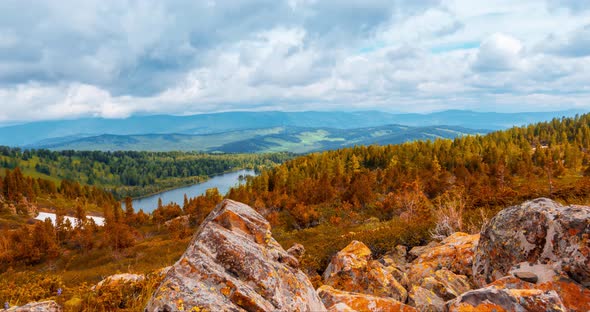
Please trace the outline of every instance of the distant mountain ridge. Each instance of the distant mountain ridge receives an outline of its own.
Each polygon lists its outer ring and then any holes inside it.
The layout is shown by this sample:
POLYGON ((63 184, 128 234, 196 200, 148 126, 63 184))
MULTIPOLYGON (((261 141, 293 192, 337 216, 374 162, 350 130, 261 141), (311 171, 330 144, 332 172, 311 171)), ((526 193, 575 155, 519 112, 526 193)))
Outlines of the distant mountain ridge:
POLYGON ((0 127, 0 145, 17 146, 25 146, 46 145, 50 142, 65 142, 86 137, 93 137, 107 134, 116 135, 177 134, 193 135, 198 134, 211 134, 250 129, 263 129, 281 127, 351 129, 373 127, 396 124, 418 127, 429 126, 459 126, 464 128, 497 130, 563 116, 572 116, 583 111, 574 110, 551 112, 514 113, 491 113, 455 110, 425 114, 395 114, 376 111, 342 112, 320 112, 316 111, 296 112, 281 112, 277 111, 259 112, 231 112, 182 116, 159 115, 145 116, 137 116, 121 119, 87 118, 72 120, 42 121, 4 127, 0 127))
POLYGON ((387 144, 395 144, 422 139, 451 138, 462 135, 483 133, 487 130, 475 130, 459 127, 446 126, 412 127, 397 125, 350 129, 287 127, 278 127, 225 132, 221 133, 196 135, 182 134, 104 135, 72 139, 72 141, 48 140, 27 147, 55 150, 91 150, 114 151, 125 150, 148 151, 192 151, 238 153, 280 152, 285 151, 300 153, 333 149, 356 145, 387 144))

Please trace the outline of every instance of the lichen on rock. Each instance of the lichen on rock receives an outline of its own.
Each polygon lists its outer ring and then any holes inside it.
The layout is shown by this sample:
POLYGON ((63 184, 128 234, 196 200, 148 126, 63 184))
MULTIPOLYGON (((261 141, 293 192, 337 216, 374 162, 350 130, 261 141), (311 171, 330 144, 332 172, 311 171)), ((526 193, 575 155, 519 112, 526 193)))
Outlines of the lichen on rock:
POLYGON ((337 289, 352 292, 368 294, 383 297, 389 297, 402 302, 405 302, 407 298, 407 290, 396 279, 393 270, 386 267, 380 262, 376 260, 371 260, 372 254, 369 248, 361 242, 353 241, 333 257, 323 275, 324 283, 337 289))
POLYGON ((230 200, 225 200, 210 213, 202 224, 181 259, 173 265, 147 304, 146 311, 189 311, 193 309, 209 311, 326 311, 324 306, 306 275, 298 269, 298 260, 285 251, 272 237, 269 223, 249 206, 230 200))
POLYGON ((318 293, 324 303, 329 310, 334 312, 357 311, 377 312, 388 311, 416 311, 416 309, 391 298, 380 297, 367 294, 349 292, 335 289, 327 284, 318 288, 318 293))
POLYGON ((558 266, 558 270, 568 275, 575 281, 587 287, 590 286, 590 207, 578 206, 563 206, 558 203, 548 199, 540 198, 507 208, 498 213, 482 230, 473 265, 474 280, 480 287, 484 285, 507 275, 516 264, 523 262, 534 264, 554 264, 558 266))

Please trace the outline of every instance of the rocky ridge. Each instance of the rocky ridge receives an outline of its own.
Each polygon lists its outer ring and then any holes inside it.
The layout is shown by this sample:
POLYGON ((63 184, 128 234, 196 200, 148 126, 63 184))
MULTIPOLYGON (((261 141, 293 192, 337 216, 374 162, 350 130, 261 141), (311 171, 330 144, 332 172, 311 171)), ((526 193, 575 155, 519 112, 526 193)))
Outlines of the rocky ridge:
MULTIPOLYGON (((370 249, 360 241, 353 241, 334 256, 322 276, 324 285, 315 290, 307 277, 299 268, 298 258, 305 252, 303 246, 296 244, 286 252, 272 237, 269 223, 249 206, 225 199, 203 222, 185 253, 177 263, 160 272, 165 276, 146 307, 146 311, 410 311, 590 311, 589 267, 590 245, 590 206, 563 206, 548 199, 537 199, 502 210, 477 234, 455 233, 441 241, 409 249, 401 245, 379 258, 375 258, 370 249)), ((110 284, 119 278, 109 278, 110 284)))

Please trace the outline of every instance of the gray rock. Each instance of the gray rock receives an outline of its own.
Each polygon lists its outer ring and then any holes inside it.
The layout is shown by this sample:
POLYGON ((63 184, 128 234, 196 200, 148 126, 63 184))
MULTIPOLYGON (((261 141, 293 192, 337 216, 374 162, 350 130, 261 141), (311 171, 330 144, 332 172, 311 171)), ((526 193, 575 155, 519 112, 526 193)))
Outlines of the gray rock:
POLYGON ((516 272, 515 271, 514 276, 524 281, 532 283, 536 283, 538 280, 538 276, 532 272, 520 271, 521 272, 516 272))
POLYGON ((477 311, 481 310, 488 311, 543 311, 564 312, 569 310, 563 304, 560 298, 554 290, 546 291, 535 289, 500 289, 493 287, 479 289, 470 291, 446 303, 448 311, 452 312, 457 311, 477 311))
POLYGON ((249 206, 230 200, 225 200, 216 207, 204 221, 181 259, 167 272, 165 277, 147 304, 146 311, 193 311, 190 309, 214 311, 325 311, 326 309, 306 275, 297 269, 298 261, 281 247, 271 236, 270 225, 264 218, 249 206))
POLYGON ((427 312, 441 312, 445 311, 445 301, 430 290, 417 286, 413 286, 409 296, 409 304, 417 309, 417 310, 427 312))
POLYGON ((287 250, 287 253, 294 257, 299 261, 304 254, 305 252, 305 250, 304 246, 298 243, 295 243, 294 245, 287 250))
POLYGON ((563 206, 549 199, 541 198, 507 208, 498 213, 482 230, 473 265, 473 272, 474 280, 479 287, 505 276, 517 264, 525 261, 534 264, 555 264, 559 270, 565 273, 577 282, 586 285, 590 280, 590 207, 582 206, 563 206))
POLYGON ((22 306, 9 308, 6 312, 60 312, 64 310, 54 301, 50 300, 51 301, 32 302, 22 306))

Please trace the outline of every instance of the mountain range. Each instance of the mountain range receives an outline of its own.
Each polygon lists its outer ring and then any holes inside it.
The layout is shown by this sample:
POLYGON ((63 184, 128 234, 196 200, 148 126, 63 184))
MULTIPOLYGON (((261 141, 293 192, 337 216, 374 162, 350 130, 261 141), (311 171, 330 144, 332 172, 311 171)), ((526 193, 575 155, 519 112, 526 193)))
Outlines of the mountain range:
POLYGON ((375 111, 341 112, 319 112, 315 111, 297 112, 231 112, 182 116, 161 115, 135 116, 123 119, 85 118, 70 120, 43 121, 0 127, 0 145, 59 150, 71 149, 82 150, 191 150, 230 152, 252 152, 281 151, 304 152, 365 144, 394 144, 412 140, 442 137, 451 138, 460 135, 482 133, 564 116, 571 116, 584 112, 575 110, 551 112, 505 113, 478 112, 458 110, 451 110, 426 114, 397 114, 375 111))
POLYGON ((68 141, 64 138, 42 141, 30 147, 54 150, 95 150, 110 151, 125 150, 148 151, 192 151, 238 153, 278 152, 285 151, 300 153, 340 148, 354 145, 389 144, 395 144, 422 139, 451 138, 462 135, 484 133, 486 130, 475 130, 454 126, 411 127, 399 125, 388 125, 385 126, 350 129, 320 128, 278 127, 225 132, 221 133, 196 135, 180 134, 104 135, 80 138, 68 141))

